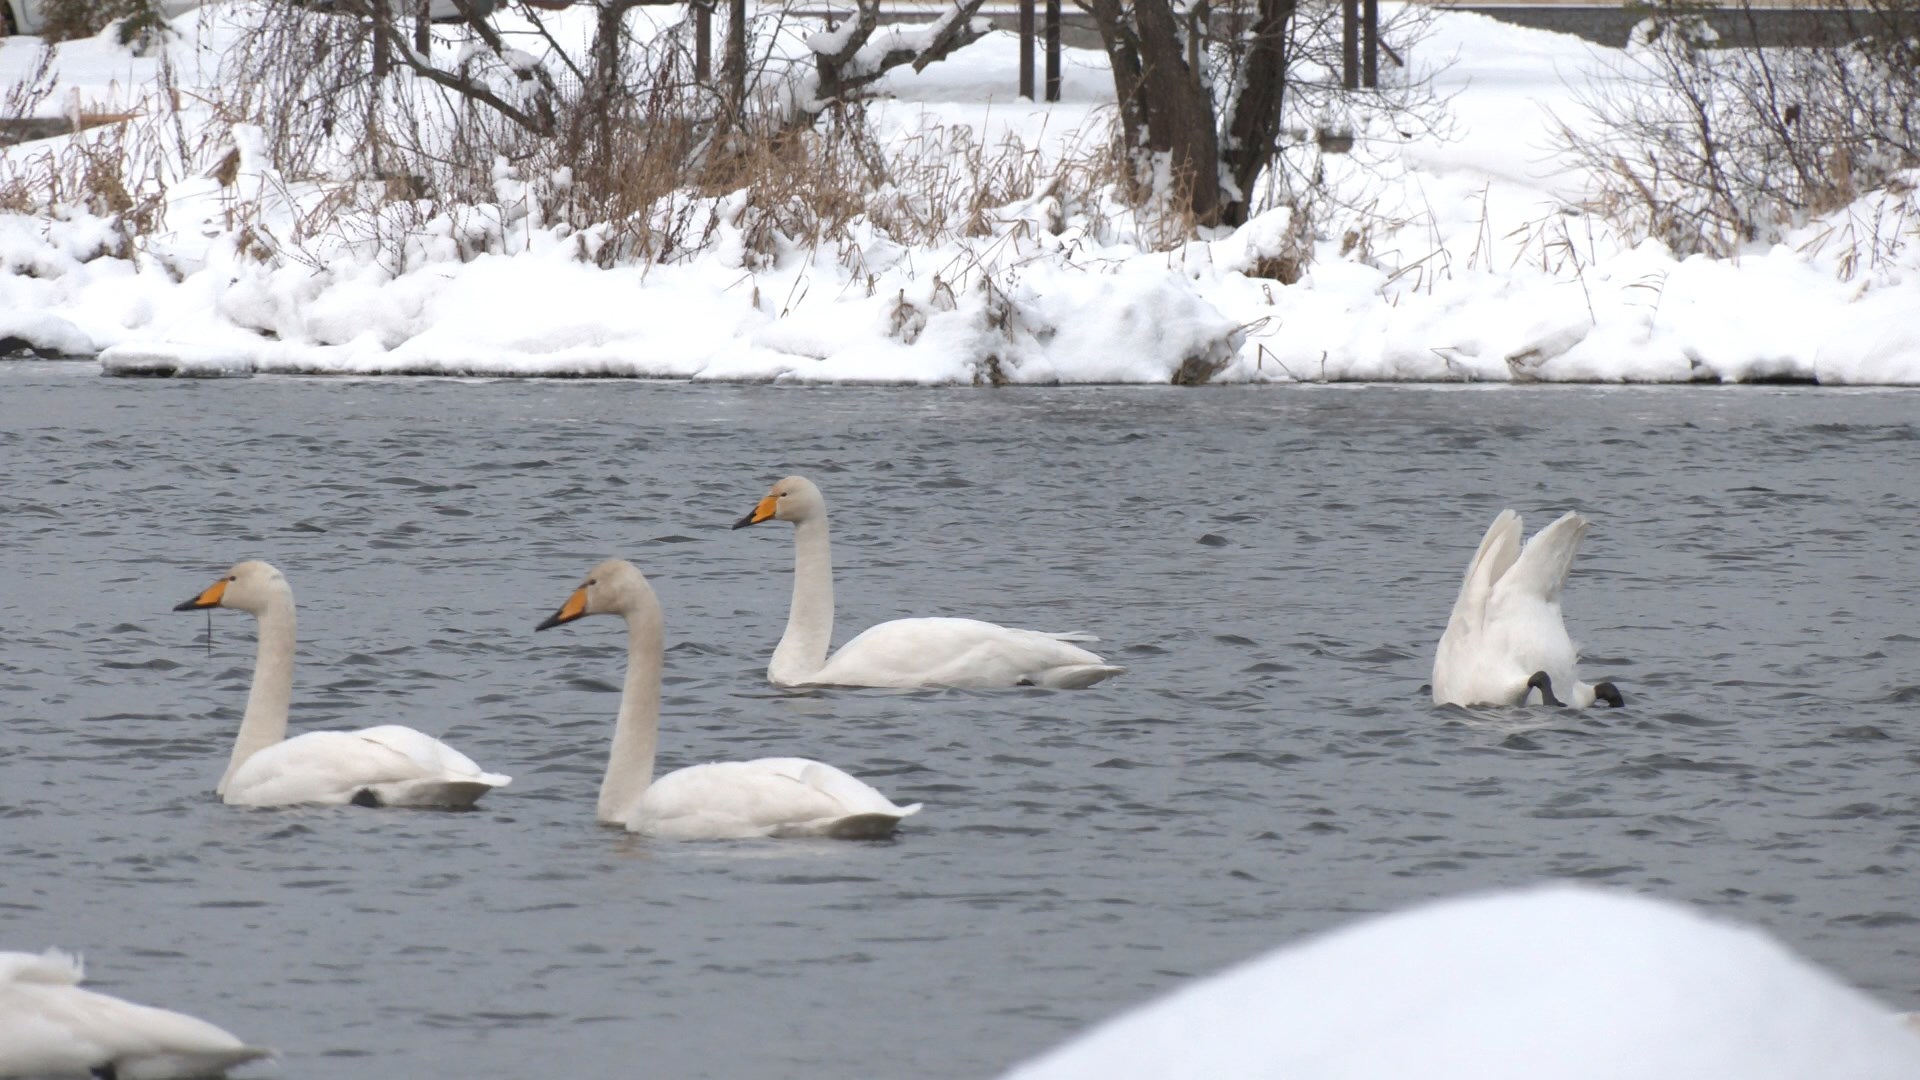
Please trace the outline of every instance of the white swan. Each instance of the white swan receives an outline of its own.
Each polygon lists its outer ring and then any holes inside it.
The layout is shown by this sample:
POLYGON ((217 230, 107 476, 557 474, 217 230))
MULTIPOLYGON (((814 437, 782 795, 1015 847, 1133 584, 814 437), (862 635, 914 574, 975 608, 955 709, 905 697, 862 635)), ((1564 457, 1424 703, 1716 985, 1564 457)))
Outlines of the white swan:
POLYGON ((40 954, 0 952, 0 1077, 111 1077, 117 1080, 161 1080, 165 1078, 218 1076, 233 1066, 272 1055, 272 1050, 245 1045, 235 1036, 207 1022, 180 1013, 136 1004, 79 987, 84 975, 80 959, 54 948, 40 954))
POLYGON ((1272 1080, 1887 1080, 1920 1078, 1920 1039, 1889 1017, 1883 1006, 1762 933, 1669 901, 1585 886, 1554 884, 1426 903, 1315 935, 1186 985, 1100 1025, 1008 1073, 1004 1080, 1272 1080))
POLYGON ((869 785, 832 766, 803 758, 770 758, 689 766, 654 779, 663 659, 663 616, 655 594, 643 575, 625 560, 611 559, 596 566, 556 613, 538 625, 539 631, 597 613, 623 616, 628 630, 628 662, 609 762, 598 798, 597 820, 650 836, 678 840, 786 837, 880 838, 892 834, 901 819, 920 810, 920 803, 899 807, 869 785))
POLYGON ((1522 518, 1510 509, 1501 511, 1487 531, 1469 567, 1436 652, 1432 680, 1434 704, 1524 705, 1533 690, 1539 690, 1543 704, 1560 706, 1554 687, 1571 688, 1567 705, 1584 709, 1598 700, 1617 708, 1625 702, 1612 682, 1589 684, 1576 679, 1577 651, 1563 624, 1560 598, 1573 559, 1588 523, 1578 512, 1568 512, 1521 546, 1522 518))
POLYGON ((292 591, 281 572, 266 562, 246 560, 194 598, 175 606, 175 611, 223 607, 254 614, 258 625, 258 653, 245 713, 226 772, 215 790, 228 804, 254 806, 325 804, 453 808, 468 807, 489 790, 510 783, 510 777, 482 771, 472 760, 431 736, 401 725, 384 725, 347 732, 319 731, 285 739, 295 646, 295 609, 292 591))
POLYGON ((877 624, 852 639, 829 659, 834 617, 832 570, 826 506, 818 488, 806 478, 792 475, 780 481, 734 529, 776 519, 794 523, 795 573, 789 621, 767 669, 768 679, 777 686, 952 687, 986 688, 1025 685, 1081 689, 1126 670, 1070 642, 1099 640, 1085 633, 1051 633, 1011 628, 977 620, 957 618, 907 618, 877 624))

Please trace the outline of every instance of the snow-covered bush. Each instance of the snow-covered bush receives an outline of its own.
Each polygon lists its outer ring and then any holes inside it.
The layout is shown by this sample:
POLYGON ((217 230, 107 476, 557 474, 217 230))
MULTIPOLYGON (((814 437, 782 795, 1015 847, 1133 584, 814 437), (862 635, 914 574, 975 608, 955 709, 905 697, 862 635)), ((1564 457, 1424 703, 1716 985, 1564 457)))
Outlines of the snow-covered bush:
MULTIPOLYGON (((1882 192, 1913 211, 1911 170, 1920 166, 1920 55, 1914 34, 1920 15, 1916 0, 1872 0, 1862 9, 1835 8, 1831 39, 1816 31, 1791 46, 1721 43, 1696 4, 1667 0, 1635 30, 1621 77, 1589 86, 1580 101, 1588 116, 1561 126, 1560 143, 1594 177, 1596 207, 1632 234, 1660 240, 1678 254, 1735 255, 1749 243, 1772 244, 1819 216, 1841 211, 1871 192, 1882 192)), ((1883 261, 1901 241, 1899 232, 1868 228, 1855 235, 1843 268, 1883 261)))

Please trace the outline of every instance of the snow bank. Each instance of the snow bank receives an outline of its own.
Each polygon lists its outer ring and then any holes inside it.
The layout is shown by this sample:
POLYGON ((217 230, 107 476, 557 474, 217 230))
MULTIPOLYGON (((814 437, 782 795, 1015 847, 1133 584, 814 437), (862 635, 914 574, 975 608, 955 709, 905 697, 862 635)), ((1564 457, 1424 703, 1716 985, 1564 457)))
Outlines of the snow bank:
POLYGON ((1920 1076, 1920 1036, 1893 1014, 1797 957, 1761 933, 1706 918, 1680 905, 1583 887, 1557 885, 1440 902, 1371 920, 1255 959, 1115 1019, 1009 1074, 1010 1080, 1121 1080, 1159 1078, 1327 1080, 1745 1080, 1884 1080, 1920 1076))
MULTIPOLYGON (((398 247, 343 241, 261 263, 246 229, 295 233, 301 190, 278 179, 255 132, 236 131, 237 178, 224 188, 202 169, 175 178, 167 190, 166 231, 130 245, 110 220, 69 205, 44 218, 0 213, 0 341, 46 354, 99 355, 113 375, 311 373, 561 376, 926 384, 1245 382, 1344 380, 1539 382, 1803 381, 1842 385, 1920 383, 1920 244, 1895 245, 1895 259, 1861 266, 1847 236, 1911 233, 1920 208, 1879 196, 1810 223, 1788 243, 1730 260, 1678 259, 1656 243, 1631 244, 1575 208, 1582 182, 1549 156, 1550 111, 1570 117, 1574 90, 1612 70, 1619 56, 1576 39, 1445 11, 1410 59, 1452 101, 1452 138, 1361 127, 1353 154, 1324 157, 1326 195, 1304 278, 1294 285, 1259 276, 1295 239, 1285 210, 1168 250, 1122 208, 1067 206, 1046 195, 987 213, 985 234, 909 249, 868 222, 831 251, 785 245, 751 258, 745 253, 738 196, 713 201, 713 245, 672 265, 598 267, 587 257, 597 238, 534 220, 503 181, 500 201, 412 224, 398 247), (1363 220, 1338 207, 1371 206, 1363 220)), ((998 32, 918 75, 897 68, 868 114, 890 146, 938 144, 943 124, 982 147, 1012 138, 1051 161, 1099 143, 1110 113, 1111 82, 1099 52, 1068 50, 1064 101, 1049 107, 1014 97, 1014 38, 998 32)), ((158 110, 157 64, 102 38, 61 45, 51 109, 158 110)), ((220 49, 244 36, 243 5, 216 4, 178 20, 169 51, 181 85, 209 85, 220 49)), ((32 68, 32 40, 0 41, 0 83, 32 68)), ((55 151, 75 135, 3 150, 14 167, 55 151)), ((210 108, 189 106, 181 124, 215 125, 210 108)))

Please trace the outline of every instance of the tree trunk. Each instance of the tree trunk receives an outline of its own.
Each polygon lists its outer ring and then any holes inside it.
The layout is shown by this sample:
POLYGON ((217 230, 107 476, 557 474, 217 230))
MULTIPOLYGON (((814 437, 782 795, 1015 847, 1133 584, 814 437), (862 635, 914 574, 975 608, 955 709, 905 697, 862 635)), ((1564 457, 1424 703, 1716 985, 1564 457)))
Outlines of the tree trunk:
POLYGON ((1138 32, 1144 91, 1149 102, 1147 117, 1148 148, 1167 155, 1176 191, 1185 190, 1197 225, 1217 224, 1221 198, 1218 136, 1211 96, 1200 72, 1190 67, 1180 41, 1179 26, 1168 0, 1136 0, 1133 11, 1138 32))
POLYGON ((1086 0, 1085 6, 1097 24, 1113 70, 1123 138, 1129 152, 1137 158, 1145 154, 1165 157, 1174 186, 1172 196, 1184 200, 1199 225, 1215 224, 1221 202, 1217 127, 1210 92, 1200 70, 1190 65, 1169 0, 1086 0))
POLYGON ((1259 174, 1277 153, 1288 62, 1288 40, 1298 0, 1258 0, 1258 12, 1248 45, 1244 82, 1239 88, 1223 151, 1223 161, 1232 185, 1220 217, 1220 223, 1237 226, 1246 222, 1259 174))

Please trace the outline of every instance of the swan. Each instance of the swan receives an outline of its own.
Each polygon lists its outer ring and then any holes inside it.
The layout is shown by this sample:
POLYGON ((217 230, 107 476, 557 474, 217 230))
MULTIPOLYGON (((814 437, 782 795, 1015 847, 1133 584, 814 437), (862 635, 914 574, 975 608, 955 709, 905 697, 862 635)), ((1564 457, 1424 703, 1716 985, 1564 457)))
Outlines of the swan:
POLYGON ((804 758, 771 758, 697 765, 678 769, 656 779, 652 776, 657 743, 663 656, 663 616, 656 595, 641 572, 624 560, 610 559, 596 566, 556 613, 535 627, 543 630, 595 614, 621 615, 628 626, 628 662, 609 762, 598 797, 597 820, 661 839, 688 840, 782 837, 882 838, 892 834, 901 819, 919 811, 921 804, 899 806, 867 784, 830 765, 804 758))
POLYGON ((1572 561, 1589 522, 1577 512, 1566 513, 1521 546, 1522 518, 1514 510, 1503 510, 1487 530, 1469 567, 1435 655, 1431 691, 1435 704, 1523 705, 1535 689, 1545 705, 1585 708, 1598 701, 1620 708, 1625 700, 1612 682, 1588 684, 1576 678, 1577 652, 1563 624, 1560 599, 1572 561), (1566 703, 1556 697, 1555 686, 1570 690, 1566 703))
POLYGON ((1920 1039, 1889 1017, 1883 1006, 1761 932, 1675 902, 1589 886, 1557 883, 1440 900, 1362 920, 1272 950, 1122 1014, 1009 1072, 1002 1080, 1161 1080, 1165 1078, 1328 1080, 1888 1080, 1920 1076, 1920 1039))
POLYGON ((1070 642, 1099 640, 1090 634, 1038 632, 964 618, 907 618, 877 624, 851 639, 829 659, 834 617, 832 570, 826 506, 818 487, 804 477, 790 476, 777 483, 750 513, 733 525, 737 529, 775 519, 794 523, 795 576, 788 624, 767 668, 768 679, 777 686, 944 687, 991 688, 1026 684, 1054 688, 1083 688, 1126 670, 1070 642))
POLYGON ((251 613, 258 622, 258 651, 245 713, 226 771, 215 790, 227 804, 263 807, 308 804, 454 808, 469 807, 489 790, 508 784, 511 777, 482 771, 471 759, 436 739, 406 726, 384 725, 346 732, 321 730, 286 739, 295 642, 295 609, 292 591, 281 571, 263 561, 244 561, 192 599, 175 606, 176 612, 222 607, 251 613))
POLYGON ((55 948, 40 954, 0 951, 0 1077, 103 1077, 125 1080, 218 1076, 233 1066, 272 1055, 273 1051, 247 1045, 217 1026, 184 1014, 133 1003, 79 987, 85 973, 79 958, 55 948))

